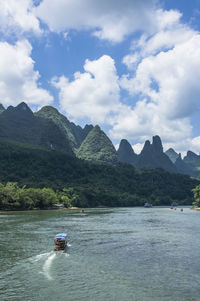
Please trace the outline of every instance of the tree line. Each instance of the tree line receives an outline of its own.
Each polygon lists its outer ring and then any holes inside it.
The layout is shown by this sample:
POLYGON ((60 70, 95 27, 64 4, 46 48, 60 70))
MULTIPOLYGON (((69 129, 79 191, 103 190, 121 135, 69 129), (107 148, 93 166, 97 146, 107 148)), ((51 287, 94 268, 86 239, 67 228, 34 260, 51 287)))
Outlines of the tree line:
POLYGON ((194 206, 200 207, 200 185, 197 186, 192 190, 194 195, 194 202, 191 204, 194 206))
POLYGON ((161 169, 143 170, 138 170, 128 164, 117 163, 113 165, 90 162, 78 159, 65 153, 54 151, 48 151, 44 149, 3 140, 0 140, 0 183, 2 183, 0 189, 0 209, 18 209, 49 208, 52 204, 63 203, 66 207, 75 206, 79 207, 118 206, 142 206, 145 202, 149 202, 155 205, 169 205, 176 200, 179 204, 186 205, 192 204, 194 200, 192 190, 199 184, 199 180, 190 178, 189 176, 177 174, 172 174, 161 169))
POLYGON ((16 182, 8 182, 5 186, 0 182, 0 210, 20 210, 43 209, 50 209, 54 204, 58 204, 63 203, 64 207, 69 208, 72 206, 72 202, 75 201, 78 196, 74 193, 73 188, 65 188, 61 191, 55 191, 51 188, 26 188, 26 186, 21 187, 20 188, 16 182))

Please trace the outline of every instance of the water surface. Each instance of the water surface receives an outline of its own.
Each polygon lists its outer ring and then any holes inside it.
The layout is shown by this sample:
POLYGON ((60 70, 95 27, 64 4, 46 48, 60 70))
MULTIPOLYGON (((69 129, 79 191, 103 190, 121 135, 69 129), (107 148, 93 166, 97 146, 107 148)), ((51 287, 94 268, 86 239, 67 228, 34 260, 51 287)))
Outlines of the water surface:
POLYGON ((187 208, 181 213, 179 208, 175 211, 168 208, 116 208, 112 209, 86 209, 84 213, 74 210, 12 212, 0 214, 0 301, 52 301, 56 300, 63 301, 101 301, 105 300, 142 301, 200 301, 200 213, 187 208), (68 232, 70 245, 66 253, 53 253, 53 238, 57 232, 68 232))

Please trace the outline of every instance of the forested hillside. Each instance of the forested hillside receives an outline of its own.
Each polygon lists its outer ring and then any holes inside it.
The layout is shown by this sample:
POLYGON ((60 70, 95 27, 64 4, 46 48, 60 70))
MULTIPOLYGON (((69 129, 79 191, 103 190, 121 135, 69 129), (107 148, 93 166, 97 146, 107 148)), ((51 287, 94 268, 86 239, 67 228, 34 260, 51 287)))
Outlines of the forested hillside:
MULTIPOLYGON (((142 205, 147 201, 157 205, 168 205, 175 200, 182 204, 191 204, 193 201, 193 196, 191 190, 199 184, 200 182, 185 175, 175 174, 171 174, 160 169, 146 170, 138 170, 128 164, 117 163, 116 165, 93 163, 78 159, 66 153, 53 150, 47 150, 39 147, 16 143, 6 140, 0 139, 0 183, 6 184, 8 182, 17 182, 20 187, 25 185, 29 188, 51 188, 55 191, 62 191, 67 188, 71 193, 72 206, 90 207, 101 206, 135 206, 142 205)), ((3 209, 2 203, 0 208, 3 209)))

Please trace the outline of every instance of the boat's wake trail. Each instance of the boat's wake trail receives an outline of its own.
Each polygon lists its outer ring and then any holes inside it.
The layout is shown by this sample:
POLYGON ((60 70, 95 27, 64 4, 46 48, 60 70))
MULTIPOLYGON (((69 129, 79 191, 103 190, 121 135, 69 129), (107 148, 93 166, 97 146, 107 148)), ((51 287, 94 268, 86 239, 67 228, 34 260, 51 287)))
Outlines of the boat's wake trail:
POLYGON ((60 251, 61 252, 56 252, 52 251, 50 252, 39 254, 31 258, 30 261, 31 262, 36 264, 36 269, 39 270, 39 273, 45 275, 45 277, 49 280, 53 280, 53 279, 50 272, 53 261, 57 255, 58 257, 63 256, 68 257, 69 255, 68 253, 60 251), (41 269, 42 266, 42 271, 41 269))
POLYGON ((52 255, 52 252, 46 252, 48 253, 44 253, 34 256, 36 257, 31 258, 32 263, 33 262, 37 262, 40 261, 40 260, 48 255, 48 257, 51 253, 52 255))
POLYGON ((46 277, 50 280, 54 279, 51 276, 50 271, 51 265, 56 255, 57 254, 53 252, 53 253, 51 252, 44 263, 43 268, 43 272, 46 277))

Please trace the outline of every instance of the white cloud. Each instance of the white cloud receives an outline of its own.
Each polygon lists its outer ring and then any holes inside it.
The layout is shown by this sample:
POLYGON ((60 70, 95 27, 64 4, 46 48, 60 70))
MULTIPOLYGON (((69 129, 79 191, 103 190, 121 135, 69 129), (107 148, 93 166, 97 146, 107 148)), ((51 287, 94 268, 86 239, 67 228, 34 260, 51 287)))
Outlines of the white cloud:
MULTIPOLYGON (((41 4, 35 9, 35 14, 44 22, 49 26, 50 30, 57 32, 67 31, 71 29, 80 30, 92 30, 93 34, 94 35, 101 39, 106 39, 115 42, 119 42, 123 40, 125 36, 138 30, 144 30, 149 31, 154 30, 156 7, 156 0, 123 0, 125 1, 117 0, 83 0, 67 0, 69 1, 63 0, 58 1, 56 0, 43 0, 41 4)), ((161 22, 166 22, 164 16, 161 22)))
POLYGON ((146 139, 150 139, 154 135, 158 134, 162 139, 165 144, 168 141, 170 141, 174 144, 180 139, 181 141, 191 136, 192 130, 190 123, 188 118, 180 119, 170 120, 166 118, 165 114, 159 112, 159 107, 152 103, 148 103, 144 100, 142 101, 138 101, 136 105, 133 109, 127 106, 123 106, 123 110, 120 110, 118 115, 115 119, 115 123, 110 131, 110 134, 113 139, 118 139, 125 138, 129 140, 134 141, 138 140, 143 143, 146 139))
POLYGON ((198 136, 191 139, 191 146, 192 147, 188 148, 188 150, 192 150, 198 154, 199 156, 200 152, 200 136, 198 136))
POLYGON ((84 117, 94 123, 109 123, 112 113, 119 110, 118 106, 120 105, 119 98, 119 94, 120 90, 118 82, 118 75, 117 77, 114 61, 110 56, 105 55, 96 60, 92 61, 86 60, 84 67, 85 72, 83 73, 78 72, 74 74, 74 80, 70 82, 68 78, 62 76, 59 78, 55 78, 51 81, 53 85, 60 90, 59 93, 60 105, 63 110, 77 121, 81 121, 84 117))
POLYGON ((170 119, 188 117, 197 110, 200 98, 200 87, 199 83, 200 73, 200 35, 196 34, 190 39, 181 44, 179 44, 172 49, 166 52, 161 52, 157 55, 144 58, 137 68, 135 77, 131 78, 123 77, 121 83, 124 88, 128 89, 131 94, 141 94, 145 97, 149 97, 152 103, 156 104, 159 108, 159 112, 164 114, 170 119))
POLYGON ((32 48, 30 44, 27 40, 19 41, 14 45, 5 42, 0 42, 0 103, 3 103, 5 105, 13 105, 17 104, 22 101, 39 106, 47 104, 50 104, 53 100, 52 96, 45 90, 39 87, 38 88, 39 72, 34 70, 34 62, 30 56, 31 54, 32 48))
POLYGON ((33 11, 34 6, 32 0, 0 0, 0 31, 5 35, 14 34, 12 33, 21 34, 28 31, 32 31, 37 34, 41 34, 41 30, 39 24, 39 20, 34 16, 33 11))
POLYGON ((134 70, 138 63, 140 63, 143 58, 150 56, 155 55, 162 51, 166 52, 167 51, 174 48, 176 46, 185 42, 193 37, 196 32, 186 25, 181 23, 181 14, 177 11, 170 10, 170 11, 157 10, 156 15, 155 24, 156 24, 154 32, 150 35, 146 32, 141 35, 138 40, 133 40, 131 48, 131 52, 123 58, 123 63, 127 66, 129 70, 134 70))
MULTIPOLYGON (((138 142, 135 146, 136 152, 140 150, 145 140, 156 134, 160 135, 166 147, 174 147, 178 152, 190 148, 197 152, 200 145, 200 137, 192 138, 192 127, 190 119, 193 113, 199 109, 199 103, 200 87, 199 83, 200 73, 200 34, 189 27, 181 23, 181 13, 174 10, 165 11, 158 8, 156 0, 104 0, 100 1, 96 0, 44 0, 40 2, 29 0, 0 0, 0 30, 5 36, 20 35, 31 31, 37 34, 41 33, 39 18, 48 25, 50 30, 58 33, 62 32, 64 39, 70 39, 70 30, 87 30, 96 37, 114 42, 121 42, 128 35, 132 33, 141 33, 139 40, 133 42, 129 53, 122 59, 128 69, 129 74, 123 76, 119 82, 114 61, 110 56, 105 55, 94 61, 86 60, 83 73, 78 72, 74 74, 74 79, 70 80, 64 76, 53 78, 52 83, 59 91, 60 106, 73 120, 81 122, 84 118, 94 123, 107 124, 111 126, 110 134, 111 138, 118 139, 124 138, 138 142), (127 90, 135 101, 127 104, 120 102, 120 88, 127 90), (38 6, 33 5, 37 2, 38 6)), ((34 70, 34 62, 31 57, 32 47, 28 41, 24 40, 12 45, 5 42, 0 42, 0 101, 5 105, 18 103, 23 100, 30 104, 34 104, 40 106, 51 103, 53 99, 49 92, 41 88, 39 84, 39 72, 34 70)))
MULTIPOLYGON (((189 149, 199 155, 200 153, 200 136, 198 136, 193 138, 189 137, 185 137, 181 140, 178 139, 171 142, 164 142, 163 145, 164 151, 166 151, 170 148, 173 148, 177 153, 181 153, 183 159, 189 149)), ((137 143, 131 146, 133 147, 133 148, 136 153, 139 154, 143 148, 144 144, 145 143, 137 143)), ((147 139, 151 141, 153 139, 150 137, 147 139)), ((171 140, 167 140, 165 141, 169 141, 171 140)), ((162 136, 161 137, 162 139, 162 136)))
POLYGON ((135 143, 137 144, 132 145, 132 147, 134 151, 136 154, 140 154, 143 148, 144 144, 140 143, 135 143))
MULTIPOLYGON (((112 139, 118 139, 126 138, 132 142, 136 140, 135 151, 139 152, 143 145, 144 141, 157 134, 161 137, 165 148, 174 147, 176 151, 181 152, 191 148, 196 152, 199 146, 199 139, 192 138, 191 116, 199 109, 199 103, 200 87, 199 83, 200 73, 200 34, 181 22, 181 13, 173 10, 165 11, 151 6, 146 18, 142 19, 143 26, 136 17, 131 19, 127 9, 132 13, 136 13, 141 8, 138 1, 127 1, 127 5, 122 8, 119 4, 113 9, 113 1, 108 2, 86 1, 82 10, 82 14, 78 14, 74 17, 75 12, 82 2, 61 1, 56 8, 53 0, 50 5, 49 14, 43 15, 49 0, 44 0, 37 11, 38 15, 49 25, 51 29, 58 32, 73 29, 89 29, 100 38, 117 42, 122 40, 126 35, 138 29, 145 31, 141 36, 139 40, 133 43, 130 52, 123 60, 128 68, 129 74, 123 76, 119 82, 113 58, 105 55, 95 61, 86 61, 83 73, 76 72, 72 81, 65 77, 55 78, 52 82, 55 87, 59 89, 59 94, 61 109, 76 121, 87 119, 94 123, 108 124, 112 127, 109 133, 112 139), (130 93, 129 103, 120 103, 120 88, 125 89, 130 93), (51 18, 51 12, 55 9, 55 15, 51 18), (116 22, 117 11, 119 21, 116 22), (128 21, 132 22, 128 29, 128 21), (131 103, 131 96, 134 101, 131 103), (122 18, 126 15, 127 19, 122 18)), ((142 13, 146 13, 146 1, 142 13)))
POLYGON ((128 139, 137 139, 137 135, 140 143, 156 134, 160 135, 164 143, 164 148, 173 147, 179 152, 192 148, 196 152, 199 147, 199 139, 192 138, 192 129, 191 118, 194 113, 199 110, 200 100, 200 87, 199 83, 200 73, 200 34, 180 22, 180 13, 175 12, 174 17, 172 11, 166 13, 166 18, 171 22, 164 21, 162 25, 157 27, 159 30, 152 35, 143 34, 139 40, 133 43, 131 51, 123 60, 129 70, 129 74, 122 76, 120 83, 122 88, 126 89, 130 93, 130 97, 138 99, 136 105, 132 104, 132 108, 123 112, 110 132, 112 138, 119 138, 120 135, 128 139))

